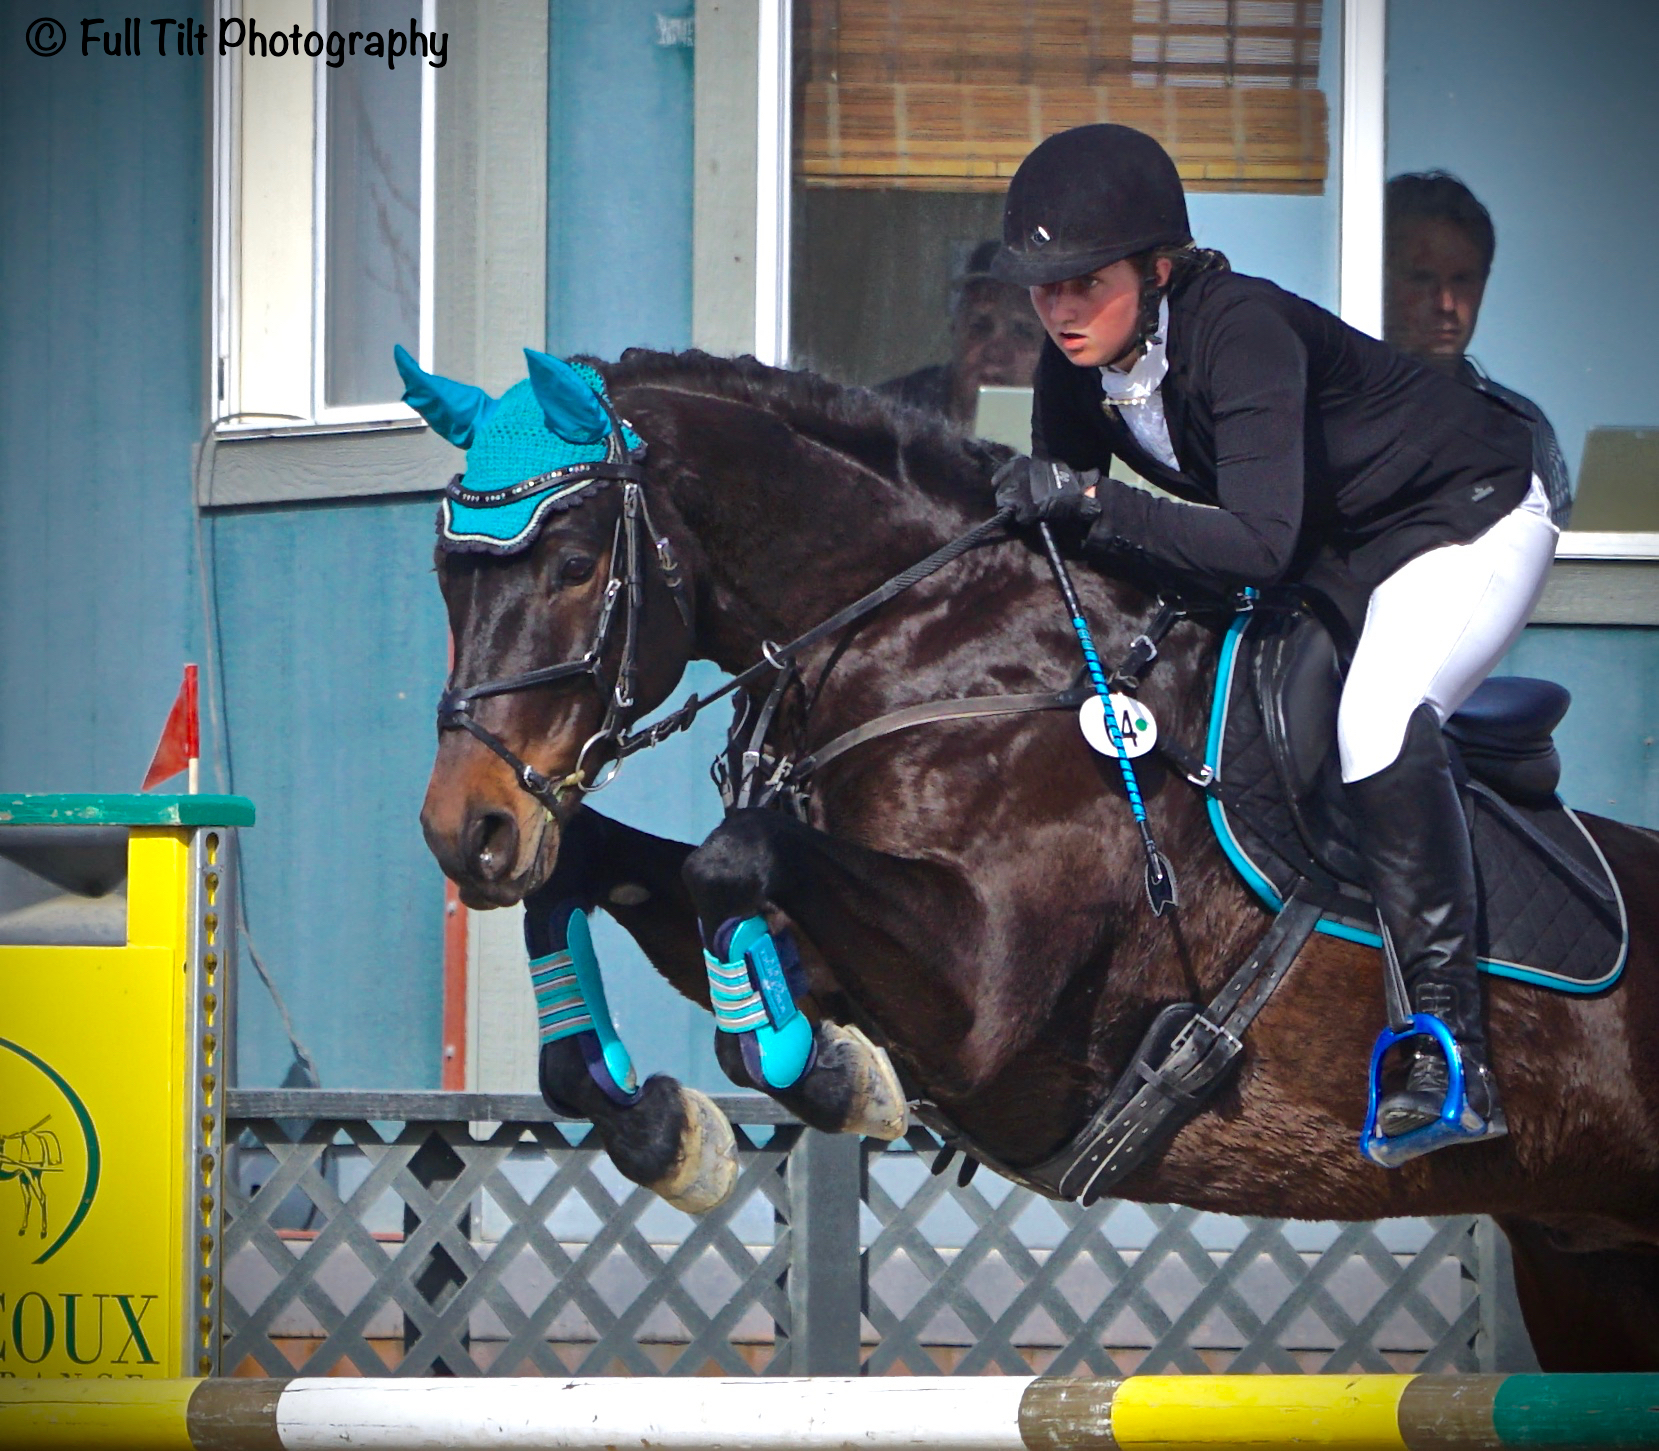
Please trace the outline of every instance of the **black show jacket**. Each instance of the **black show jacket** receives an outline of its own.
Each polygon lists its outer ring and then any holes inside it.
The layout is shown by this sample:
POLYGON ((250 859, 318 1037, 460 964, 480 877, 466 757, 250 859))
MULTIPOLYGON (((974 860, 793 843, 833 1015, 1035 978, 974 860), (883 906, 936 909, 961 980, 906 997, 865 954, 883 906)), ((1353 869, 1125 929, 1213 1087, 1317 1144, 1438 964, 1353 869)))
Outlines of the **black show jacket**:
POLYGON ((1303 582, 1331 599, 1357 630, 1371 590, 1407 560, 1433 546, 1470 540, 1516 507, 1530 485, 1531 445, 1527 422, 1500 402, 1422 365, 1268 281, 1228 272, 1207 272, 1176 281, 1169 294, 1168 371, 1160 390, 1179 473, 1144 450, 1103 394, 1098 369, 1072 365, 1051 341, 1045 344, 1035 375, 1033 453, 1105 473, 1112 455, 1183 503, 1103 478, 1099 493, 1104 508, 1084 547, 1091 556, 1126 553, 1216 586, 1303 582))

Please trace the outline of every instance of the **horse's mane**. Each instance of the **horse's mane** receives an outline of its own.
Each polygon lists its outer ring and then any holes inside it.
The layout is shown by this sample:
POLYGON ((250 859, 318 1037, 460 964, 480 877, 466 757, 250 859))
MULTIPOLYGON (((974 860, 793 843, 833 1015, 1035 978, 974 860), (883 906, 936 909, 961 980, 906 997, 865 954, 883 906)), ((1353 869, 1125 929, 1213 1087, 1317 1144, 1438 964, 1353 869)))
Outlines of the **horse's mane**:
POLYGON ((895 401, 869 389, 839 384, 816 373, 774 368, 750 356, 718 357, 695 349, 673 354, 629 348, 615 364, 598 364, 613 394, 627 388, 657 386, 745 403, 766 411, 796 431, 841 450, 877 472, 928 490, 960 496, 966 486, 981 490, 993 469, 1011 453, 1006 447, 969 436, 945 418, 895 401))

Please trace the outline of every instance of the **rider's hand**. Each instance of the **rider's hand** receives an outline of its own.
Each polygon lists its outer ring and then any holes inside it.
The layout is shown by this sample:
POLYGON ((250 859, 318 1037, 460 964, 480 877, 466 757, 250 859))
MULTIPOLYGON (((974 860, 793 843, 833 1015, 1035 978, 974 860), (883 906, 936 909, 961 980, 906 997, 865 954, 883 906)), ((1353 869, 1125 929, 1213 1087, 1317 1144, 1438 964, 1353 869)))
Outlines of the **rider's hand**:
POLYGON ((1013 508, 1015 525, 1026 526, 1042 521, 1057 527, 1087 528, 1101 513, 1101 504, 1095 495, 1100 476, 1098 470, 1075 470, 1063 462, 1020 455, 1008 461, 992 477, 997 509, 1013 508))

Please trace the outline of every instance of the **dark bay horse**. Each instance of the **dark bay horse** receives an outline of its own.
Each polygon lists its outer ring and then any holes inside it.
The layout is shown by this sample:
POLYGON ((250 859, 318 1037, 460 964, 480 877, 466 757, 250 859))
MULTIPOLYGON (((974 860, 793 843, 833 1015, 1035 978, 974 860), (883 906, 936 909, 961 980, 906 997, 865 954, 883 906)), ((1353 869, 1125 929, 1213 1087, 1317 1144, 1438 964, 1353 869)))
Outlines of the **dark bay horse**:
MULTIPOLYGON (((1014 1167, 1038 1162, 1079 1130, 1160 1008, 1210 996, 1270 925, 1215 844, 1199 793, 1145 758, 1142 780, 1157 838, 1181 877, 1180 911, 1157 919, 1146 908, 1139 841, 1114 764, 1089 750, 1070 711, 925 724, 860 746, 815 778, 806 822, 780 810, 734 810, 701 847, 664 840, 609 820, 572 799, 545 810, 498 757, 464 731, 443 731, 422 817, 430 846, 470 906, 575 897, 610 911, 678 990, 708 1006, 699 928, 759 912, 800 942, 821 1049, 817 1067, 779 1098, 817 1128, 865 1131, 892 1108, 879 1054, 827 1025, 855 1024, 889 1051, 910 1092, 937 1102, 987 1152, 1014 1167)), ((1659 1369, 1659 834, 1587 816, 1631 908, 1632 945, 1621 983, 1601 996, 1574 998, 1489 979, 1490 1030, 1512 1134, 1382 1171, 1359 1156, 1368 1052, 1383 1016, 1379 958, 1370 948, 1313 936, 1251 1032, 1240 1072, 1162 1154, 1113 1193, 1234 1214, 1330 1219, 1489 1212, 1510 1235, 1526 1322, 1546 1370, 1659 1369)), ((989 515, 989 477, 1002 453, 865 393, 743 361, 632 352, 603 369, 616 408, 649 443, 643 491, 683 573, 691 610, 683 620, 658 569, 645 579, 633 719, 667 699, 691 657, 737 672, 989 515)), ((785 698, 773 737, 812 748, 889 710, 942 698, 1053 690, 1069 684, 1079 657, 1041 549, 1015 539, 973 551, 801 659, 806 691, 785 698)), ((461 686, 578 657, 591 639, 622 505, 616 486, 548 521, 533 549, 515 558, 439 555, 461 686)), ((566 1040, 543 1049, 542 1092, 591 1116, 622 1171, 656 1188, 708 1178, 719 1130, 672 1080, 658 1077, 625 1109, 598 1092, 566 1040)), ((603 695, 585 677, 481 701, 478 716, 516 753, 554 781, 569 773, 604 712, 603 695)), ((1218 624, 1186 620, 1170 633, 1141 693, 1165 731, 1201 748, 1218 653, 1218 624)), ((1074 573, 1103 656, 1120 659, 1156 607, 1136 586, 1080 567, 1074 573)))

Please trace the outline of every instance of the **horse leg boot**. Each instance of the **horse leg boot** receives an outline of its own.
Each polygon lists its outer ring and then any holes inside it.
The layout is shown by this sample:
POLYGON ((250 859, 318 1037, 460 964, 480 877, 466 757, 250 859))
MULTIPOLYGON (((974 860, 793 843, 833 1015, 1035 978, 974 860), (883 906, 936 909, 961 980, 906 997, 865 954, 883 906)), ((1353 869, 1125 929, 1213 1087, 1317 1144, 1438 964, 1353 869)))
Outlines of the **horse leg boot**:
POLYGON ((807 994, 798 954, 788 930, 772 932, 762 916, 724 920, 711 937, 715 951, 705 953, 717 1030, 716 1054, 724 1072, 740 1087, 755 1087, 777 1098, 808 1123, 827 1132, 851 1132, 891 1141, 901 1136, 908 1126, 905 1096, 887 1054, 854 1025, 842 1025, 826 1019, 814 1025, 794 1000, 807 994))
POLYGON ((699 920, 704 937, 711 1006, 716 1020, 716 1054, 724 1072, 740 1087, 755 1087, 777 1099, 811 1126, 826 1132, 851 1132, 889 1140, 901 1137, 908 1125, 906 1098, 887 1054, 854 1025, 841 1025, 826 1019, 814 1024, 796 1002, 808 989, 794 940, 785 928, 774 932, 760 911, 770 866, 766 845, 740 826, 690 856, 684 873, 703 911, 699 920))
MULTIPOLYGON (((1361 847, 1381 927, 1398 958, 1413 1012, 1440 1018, 1456 1042, 1464 1073, 1463 1139, 1493 1138, 1507 1132, 1488 1058, 1475 949, 1476 887, 1468 827, 1450 769, 1440 722, 1426 703, 1413 712, 1398 758, 1383 770, 1346 786, 1361 825, 1361 847)), ((1406 1086, 1381 1100, 1376 1120, 1384 1136, 1397 1137, 1438 1121, 1449 1087, 1449 1065, 1437 1041, 1424 1036, 1415 1037, 1406 1086)))
POLYGON ((525 930, 540 1033, 539 1083, 544 1100, 559 1113, 591 1119, 613 1163, 628 1179, 647 1187, 684 1212, 700 1214, 728 1198, 737 1176, 735 1142, 730 1123, 707 1096, 665 1075, 654 1075, 640 1087, 629 1055, 612 1022, 582 902, 566 897, 551 902, 540 893, 526 903, 525 930))

